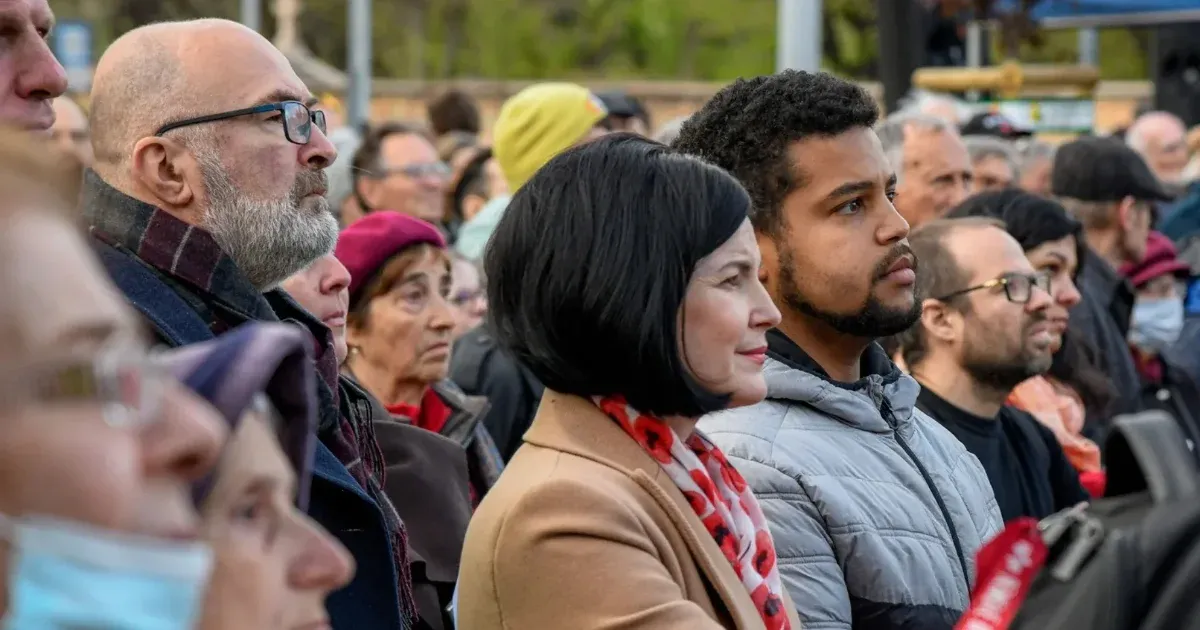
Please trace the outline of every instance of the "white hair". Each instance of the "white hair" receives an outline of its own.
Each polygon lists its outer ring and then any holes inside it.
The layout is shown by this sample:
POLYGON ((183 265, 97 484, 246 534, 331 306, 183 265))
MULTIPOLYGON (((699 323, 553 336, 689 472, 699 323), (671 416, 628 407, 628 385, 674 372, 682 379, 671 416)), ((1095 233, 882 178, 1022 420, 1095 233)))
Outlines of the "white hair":
POLYGON ((897 113, 914 114, 931 114, 932 110, 941 107, 946 108, 954 112, 954 124, 959 125, 963 124, 972 114, 970 106, 965 102, 950 95, 916 88, 911 90, 905 97, 901 99, 897 113))
POLYGON ((1012 142, 999 137, 978 135, 964 137, 964 142, 973 165, 987 158, 999 158, 1005 160, 1013 174, 1014 179, 1020 178, 1021 163, 1018 157, 1018 153, 1012 142))
POLYGON ((1018 154, 1020 169, 1025 170, 1042 159, 1053 161, 1055 155, 1057 150, 1056 146, 1046 142, 1030 138, 1023 140, 1017 142, 1016 146, 1018 154))
POLYGON ((1181 119, 1173 114, 1162 111, 1151 111, 1137 117, 1125 132, 1125 141, 1127 145, 1140 155, 1146 156, 1149 150, 1149 137, 1157 125, 1160 129, 1163 122, 1171 122, 1177 124, 1180 129, 1186 132, 1186 126, 1181 119))
POLYGON ((898 180, 903 177, 903 157, 906 132, 910 128, 914 128, 924 131, 938 133, 951 131, 957 134, 957 129, 952 126, 945 120, 939 117, 912 111, 902 110, 887 117, 876 126, 875 130, 880 140, 885 154, 895 173, 898 180))

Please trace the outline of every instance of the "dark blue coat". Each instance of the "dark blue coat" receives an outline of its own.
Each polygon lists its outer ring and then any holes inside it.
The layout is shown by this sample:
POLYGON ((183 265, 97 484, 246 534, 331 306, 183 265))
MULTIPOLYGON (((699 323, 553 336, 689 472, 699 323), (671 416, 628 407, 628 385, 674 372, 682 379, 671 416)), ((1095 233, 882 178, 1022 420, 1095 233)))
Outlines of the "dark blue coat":
MULTIPOLYGON (((382 514, 376 504, 358 484, 329 448, 318 442, 316 453, 309 510, 310 515, 346 546, 356 561, 357 571, 352 583, 329 596, 327 604, 333 627, 338 630, 407 630, 399 613, 397 574, 389 537, 382 514)), ((127 252, 94 240, 96 250, 113 281, 153 327, 162 341, 174 348, 211 339, 213 335, 203 318, 153 270, 127 252)))

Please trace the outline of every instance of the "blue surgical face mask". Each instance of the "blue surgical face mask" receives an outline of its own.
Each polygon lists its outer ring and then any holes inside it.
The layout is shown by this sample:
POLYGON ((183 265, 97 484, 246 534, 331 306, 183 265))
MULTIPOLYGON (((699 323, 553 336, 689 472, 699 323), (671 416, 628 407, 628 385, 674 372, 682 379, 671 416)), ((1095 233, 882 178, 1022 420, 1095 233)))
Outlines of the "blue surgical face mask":
POLYGON ((212 563, 212 553, 207 544, 148 538, 102 530, 84 524, 43 517, 15 519, 0 515, 0 531, 11 544, 8 580, 9 584, 8 610, 0 627, 16 630, 191 630, 198 621, 212 563))
POLYGON ((1184 323, 1185 311, 1183 301, 1177 298, 1169 299, 1139 300, 1135 304, 1133 309, 1129 337, 1130 342, 1138 347, 1151 352, 1160 353, 1178 341, 1184 323))

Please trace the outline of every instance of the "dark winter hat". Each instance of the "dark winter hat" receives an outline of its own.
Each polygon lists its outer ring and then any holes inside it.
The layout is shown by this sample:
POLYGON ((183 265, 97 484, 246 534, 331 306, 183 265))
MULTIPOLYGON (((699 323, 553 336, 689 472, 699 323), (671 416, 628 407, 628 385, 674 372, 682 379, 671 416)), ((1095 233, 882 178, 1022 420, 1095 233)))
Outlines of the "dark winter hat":
MULTIPOLYGON (((281 420, 277 435, 284 453, 292 463, 297 475, 297 504, 302 510, 307 508, 316 441, 317 405, 315 386, 315 372, 308 334, 297 326, 278 323, 247 323, 213 340, 169 351, 163 355, 168 368, 181 383, 209 402, 229 424, 232 432, 260 394, 265 394, 281 420)), ((193 493, 198 506, 211 492, 214 480, 211 474, 193 484, 193 493)))

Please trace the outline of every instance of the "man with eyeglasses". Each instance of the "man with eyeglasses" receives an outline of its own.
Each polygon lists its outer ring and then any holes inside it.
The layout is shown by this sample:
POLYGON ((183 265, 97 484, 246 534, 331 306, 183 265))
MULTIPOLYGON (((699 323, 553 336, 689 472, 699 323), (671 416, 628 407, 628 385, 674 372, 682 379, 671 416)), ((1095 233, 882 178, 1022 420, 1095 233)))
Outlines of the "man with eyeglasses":
MULTIPOLYGON (((428 135, 423 129, 407 123, 391 122, 374 128, 367 132, 362 144, 353 157, 354 193, 363 213, 379 210, 392 210, 413 216, 439 226, 443 224, 445 217, 446 188, 450 177, 450 167, 441 161, 428 135)), ((349 225, 357 217, 343 216, 343 225, 349 225)))
POLYGON ((396 630, 409 627, 415 616, 404 526, 380 487, 384 463, 369 420, 370 402, 340 380, 331 331, 278 288, 281 282, 331 251, 339 232, 326 198, 326 169, 338 155, 325 133, 325 114, 281 53, 258 33, 233 21, 211 19, 149 25, 128 32, 111 45, 97 62, 89 111, 95 158, 84 184, 83 203, 96 250, 112 278, 165 346, 200 343, 248 321, 288 321, 311 333, 316 364, 319 432, 309 513, 353 553, 358 569, 353 583, 329 596, 328 605, 332 627, 396 630))
POLYGON ((917 292, 926 297, 921 304, 921 317, 913 327, 899 335, 901 351, 911 373, 922 386, 916 405, 954 434, 983 465, 1005 521, 1024 516, 1040 519, 1089 498, 1053 433, 1028 414, 1004 404, 1016 384, 1048 370, 1052 361, 1053 333, 1045 312, 1052 304, 1049 275, 1036 273, 1019 244, 996 219, 973 218, 935 220, 910 233, 910 245, 921 264, 917 292))

